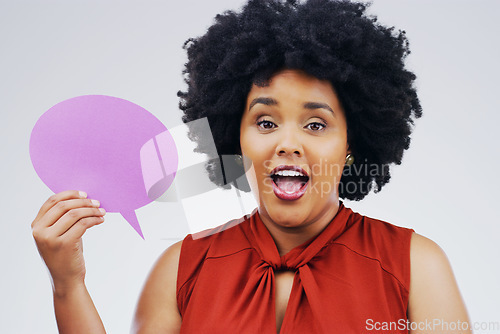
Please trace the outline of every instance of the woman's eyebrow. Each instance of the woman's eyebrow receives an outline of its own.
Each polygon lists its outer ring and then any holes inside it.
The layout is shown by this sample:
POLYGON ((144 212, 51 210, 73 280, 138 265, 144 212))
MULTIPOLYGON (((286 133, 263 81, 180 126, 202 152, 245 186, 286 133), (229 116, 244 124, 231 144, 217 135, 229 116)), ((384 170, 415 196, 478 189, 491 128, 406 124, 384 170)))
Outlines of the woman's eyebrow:
POLYGON ((253 106, 259 103, 262 104, 270 106, 273 105, 277 105, 278 103, 275 99, 271 98, 262 97, 258 97, 258 98, 253 99, 249 106, 249 108, 248 110, 252 109, 253 106))
POLYGON ((325 109, 330 111, 335 117, 335 113, 333 110, 329 105, 325 103, 315 102, 308 102, 304 103, 304 108, 307 109, 325 109))

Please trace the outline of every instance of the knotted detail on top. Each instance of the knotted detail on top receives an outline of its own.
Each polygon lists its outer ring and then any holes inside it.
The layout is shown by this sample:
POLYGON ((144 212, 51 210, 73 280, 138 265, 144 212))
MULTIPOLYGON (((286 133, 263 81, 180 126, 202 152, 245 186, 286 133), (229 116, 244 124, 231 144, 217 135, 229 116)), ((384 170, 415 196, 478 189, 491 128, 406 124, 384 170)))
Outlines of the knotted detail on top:
MULTIPOLYGON (((291 294, 281 329, 282 334, 292 331, 291 325, 290 314, 295 314, 301 303, 304 304, 302 299, 306 299, 317 326, 322 332, 327 333, 328 329, 322 312, 323 306, 321 302, 321 292, 308 265, 311 259, 318 255, 321 249, 340 235, 345 230, 351 211, 346 209, 341 202, 338 211, 334 218, 321 233, 311 239, 289 251, 286 255, 280 256, 274 240, 257 213, 250 223, 250 227, 253 233, 253 240, 249 240, 259 254, 263 262, 256 271, 255 274, 264 278, 261 282, 269 286, 265 288, 261 286, 261 289, 269 291, 274 289, 275 273, 279 271, 291 271, 295 272, 295 276, 291 294), (263 269, 268 266, 268 270, 263 269)), ((274 304, 274 293, 271 292, 272 303, 274 304)))
POLYGON ((254 217, 249 224, 253 234, 251 242, 263 261, 271 266, 275 271, 284 270, 288 270, 295 271, 306 264, 319 253, 319 251, 343 232, 347 226, 349 216, 351 211, 345 208, 341 201, 338 210, 334 218, 321 233, 315 237, 296 247, 283 256, 281 256, 272 237, 262 221, 258 213, 254 217))
POLYGON ((285 271, 291 271, 295 272, 298 268, 294 266, 289 265, 286 261, 286 260, 282 258, 282 260, 279 265, 271 265, 274 271, 274 272, 285 271))

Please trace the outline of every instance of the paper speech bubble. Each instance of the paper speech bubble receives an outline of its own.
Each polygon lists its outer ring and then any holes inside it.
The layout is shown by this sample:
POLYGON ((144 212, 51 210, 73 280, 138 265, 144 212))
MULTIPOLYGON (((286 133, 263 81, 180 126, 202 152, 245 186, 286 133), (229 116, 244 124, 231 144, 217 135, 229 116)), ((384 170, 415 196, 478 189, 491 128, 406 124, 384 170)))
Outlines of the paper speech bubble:
POLYGON ((153 115, 143 108, 126 100, 114 97, 99 95, 87 95, 72 98, 59 103, 51 108, 40 117, 31 133, 30 144, 30 154, 33 165, 41 180, 55 193, 70 189, 82 190, 87 192, 90 198, 98 199, 107 212, 119 212, 140 235, 144 239, 135 210, 151 202, 166 191, 174 179, 178 164, 177 150, 173 139, 164 125, 153 115))

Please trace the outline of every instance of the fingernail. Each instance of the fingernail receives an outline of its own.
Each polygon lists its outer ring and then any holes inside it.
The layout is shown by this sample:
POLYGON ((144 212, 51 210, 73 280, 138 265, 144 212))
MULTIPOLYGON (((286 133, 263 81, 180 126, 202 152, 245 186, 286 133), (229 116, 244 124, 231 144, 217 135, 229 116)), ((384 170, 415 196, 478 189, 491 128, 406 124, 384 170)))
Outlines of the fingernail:
POLYGON ((79 191, 79 196, 82 198, 87 198, 87 193, 83 192, 84 191, 79 191))
POLYGON ((97 200, 91 200, 92 205, 96 207, 99 207, 100 206, 100 202, 97 200))
POLYGON ((106 212, 103 208, 99 208, 99 210, 103 215, 107 213, 106 212))

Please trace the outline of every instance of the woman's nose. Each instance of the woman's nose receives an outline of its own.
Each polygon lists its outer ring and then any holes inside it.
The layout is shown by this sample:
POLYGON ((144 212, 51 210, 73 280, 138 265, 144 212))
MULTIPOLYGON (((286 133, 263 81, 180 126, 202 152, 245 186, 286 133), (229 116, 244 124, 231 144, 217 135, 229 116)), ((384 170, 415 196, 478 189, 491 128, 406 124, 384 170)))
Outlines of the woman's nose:
POLYGON ((303 148, 298 134, 293 130, 282 129, 276 147, 276 154, 280 156, 285 156, 287 155, 301 157, 303 154, 303 148))

